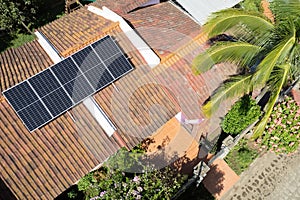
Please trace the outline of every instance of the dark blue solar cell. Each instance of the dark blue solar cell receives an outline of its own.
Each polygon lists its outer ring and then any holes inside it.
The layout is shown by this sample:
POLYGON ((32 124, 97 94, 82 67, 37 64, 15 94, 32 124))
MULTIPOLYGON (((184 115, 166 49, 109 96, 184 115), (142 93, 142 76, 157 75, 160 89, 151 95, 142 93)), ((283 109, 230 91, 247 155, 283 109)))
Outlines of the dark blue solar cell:
POLYGON ((107 67, 110 71, 116 80, 117 79, 119 78, 133 69, 133 67, 127 60, 123 55, 119 54, 105 61, 105 63, 107 67))
POLYGON ((85 73, 85 74, 87 78, 91 84, 97 91, 101 89, 112 82, 114 79, 110 74, 106 68, 102 65, 98 65, 98 66, 93 68, 85 73))
POLYGON ((54 90, 60 87, 60 84, 49 69, 46 70, 36 75, 29 79, 28 80, 29 82, 40 97, 42 97, 48 94, 54 90))
POLYGON ((76 104, 96 91, 95 90, 89 84, 84 76, 80 76, 68 83, 63 86, 68 93, 71 97, 76 104))
POLYGON ((82 71, 83 72, 84 72, 94 67, 99 64, 101 64, 101 62, 97 55, 95 53, 90 46, 89 46, 84 49, 78 52, 73 55, 72 56, 72 57, 76 63, 82 71))
POLYGON ((32 131, 48 122, 52 117, 40 101, 37 101, 27 107, 17 112, 19 116, 22 120, 23 122, 29 130, 30 131, 32 131))
POLYGON ((108 36, 98 41, 93 44, 92 45, 92 46, 96 52, 100 57, 103 61, 108 59, 116 54, 117 54, 121 53, 118 47, 115 43, 111 37, 108 36))
POLYGON ((51 69, 62 84, 64 84, 70 81, 80 75, 81 75, 81 73, 78 68, 75 64, 70 57, 66 59, 55 65, 51 67, 51 69))
POLYGON ((25 107, 39 99, 38 98, 37 95, 36 95, 30 86, 27 82, 23 82, 4 92, 3 93, 13 108, 17 111, 25 107))
POLYGON ((59 88, 46 96, 42 98, 42 100, 50 111, 51 113, 54 117, 57 116, 73 106, 72 100, 71 100, 63 89, 64 88, 59 88))

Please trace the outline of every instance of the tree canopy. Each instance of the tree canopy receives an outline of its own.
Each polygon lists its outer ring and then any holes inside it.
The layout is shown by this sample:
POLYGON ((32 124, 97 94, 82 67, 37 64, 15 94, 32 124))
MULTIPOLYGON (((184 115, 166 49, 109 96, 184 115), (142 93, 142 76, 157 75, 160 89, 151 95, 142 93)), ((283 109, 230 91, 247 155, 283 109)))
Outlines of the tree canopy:
POLYGON ((34 0, 18 0, 14 1, 4 0, 0 0, 0 11, 1 15, 0 22, 0 28, 1 30, 5 30, 9 32, 13 32, 19 29, 20 28, 30 32, 30 31, 29 27, 32 20, 34 20, 34 14, 36 13, 37 7, 37 2, 34 0))
POLYGON ((228 9, 212 14, 209 20, 202 28, 203 33, 212 38, 224 33, 231 36, 232 40, 217 42, 213 45, 205 52, 197 56, 193 62, 193 70, 197 74, 207 71, 215 64, 223 62, 231 62, 237 65, 242 73, 232 77, 216 90, 207 103, 203 107, 204 112, 209 116, 216 110, 222 100, 227 98, 238 97, 248 94, 255 89, 265 88, 270 93, 270 97, 264 109, 265 113, 260 122, 256 127, 254 137, 257 137, 261 135, 274 106, 283 88, 294 80, 300 76, 299 64, 300 52, 299 42, 300 30, 300 0, 274 0, 269 4, 275 18, 274 23, 258 11, 252 11, 240 9, 228 9))

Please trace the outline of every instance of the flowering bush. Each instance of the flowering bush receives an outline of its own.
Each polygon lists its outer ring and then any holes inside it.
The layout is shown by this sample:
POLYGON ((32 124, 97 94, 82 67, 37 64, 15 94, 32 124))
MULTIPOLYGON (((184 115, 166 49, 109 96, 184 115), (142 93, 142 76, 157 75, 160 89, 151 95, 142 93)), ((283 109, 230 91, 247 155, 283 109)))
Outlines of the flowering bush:
POLYGON ((100 169, 90 173, 80 179, 77 185, 78 191, 83 192, 87 200, 89 199, 93 200, 102 199, 115 199, 120 200, 124 199, 128 200, 135 199, 145 199, 149 200, 162 199, 170 199, 179 189, 184 181, 184 177, 172 169, 168 167, 159 170, 155 169, 146 168, 138 163, 138 154, 144 152, 144 149, 138 146, 131 151, 131 155, 126 149, 120 149, 117 154, 111 157, 100 169), (145 173, 138 174, 130 173, 126 173, 122 170, 135 167, 135 169, 142 168, 145 173))
POLYGON ((105 177, 98 178, 97 172, 90 173, 81 179, 78 184, 78 190, 84 192, 87 199, 93 200, 102 199, 115 199, 122 200, 145 199, 149 200, 162 199, 170 199, 177 191, 180 187, 183 182, 183 177, 170 168, 166 168, 161 170, 152 170, 151 172, 147 172, 143 174, 130 174, 124 173, 118 170, 109 169, 104 166, 100 171, 105 173, 105 177))
POLYGON ((294 100, 290 97, 286 97, 284 101, 280 103, 275 106, 269 119, 265 130, 261 138, 256 141, 261 145, 261 150, 265 149, 273 151, 277 153, 289 153, 294 152, 298 148, 300 140, 299 130, 300 128, 300 108, 294 100))

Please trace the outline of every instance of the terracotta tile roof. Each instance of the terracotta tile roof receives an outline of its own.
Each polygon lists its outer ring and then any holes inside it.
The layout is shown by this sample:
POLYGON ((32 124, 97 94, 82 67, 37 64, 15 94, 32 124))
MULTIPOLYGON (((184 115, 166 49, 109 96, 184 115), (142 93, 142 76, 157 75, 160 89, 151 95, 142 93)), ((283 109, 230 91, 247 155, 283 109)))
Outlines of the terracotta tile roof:
MULTIPOLYGON (((162 3, 139 9, 129 13, 120 13, 142 37, 148 44, 162 59, 166 56, 173 52, 194 38, 199 35, 201 27, 187 15, 182 12, 179 8, 175 7, 172 3, 168 2, 162 3)), ((114 7, 119 3, 119 1, 107 0, 100 0, 92 5, 102 8, 103 5, 114 11, 118 11, 118 7, 114 7)))
POLYGON ((46 68, 53 63, 47 54, 39 44, 36 39, 34 41, 27 43, 21 47, 17 48, 11 48, 5 51, 0 54, 0 93, 6 89, 16 84, 46 68))
POLYGON ((114 123, 118 131, 129 147, 134 147, 145 138, 150 135, 176 114, 180 109, 178 104, 172 100, 166 88, 158 83, 150 69, 145 63, 139 53, 134 48, 124 34, 111 33, 117 40, 119 44, 126 53, 135 67, 135 70, 131 72, 124 77, 117 81, 114 85, 110 85, 94 96, 98 104, 103 108, 106 113, 114 123), (158 106, 156 110, 154 106, 158 106))
POLYGON ((126 14, 134 9, 138 8, 140 6, 149 1, 150 0, 128 0, 124 1, 116 0, 118 1, 108 0, 99 0, 90 5, 100 7, 105 6, 107 7, 118 14, 122 16, 126 14))
MULTIPOLYGON (((114 153, 120 146, 115 137, 109 138, 94 120, 81 104, 70 111, 76 120, 74 123, 69 115, 65 114, 56 119, 40 129, 30 134, 5 100, 1 96, 1 122, 3 122, 1 127, 1 155, 4 159, 1 163, 1 178, 5 184, 9 187, 16 197, 23 199, 49 199, 55 197, 67 188, 90 170, 114 153)), ((165 118, 161 118, 158 114, 149 126, 140 128, 129 123, 127 117, 127 111, 121 108, 126 106, 124 98, 128 91, 128 87, 134 88, 130 84, 130 77, 125 81, 119 80, 116 85, 122 91, 122 95, 118 94, 114 100, 115 104, 118 108, 114 110, 109 106, 112 100, 111 93, 115 90, 113 86, 109 86, 95 96, 96 101, 101 105, 115 123, 122 137, 129 147, 133 147, 144 138, 155 131, 178 112, 178 109, 165 93, 164 88, 158 85, 151 85, 140 88, 129 98, 132 103, 131 109, 132 123, 136 123, 145 124, 149 123, 149 117, 144 119, 141 117, 144 113, 144 105, 150 107, 155 104, 164 106, 168 109, 165 118), (122 111, 117 115, 122 117, 122 119, 115 121, 114 116, 112 111, 122 111), (128 136, 128 129, 134 127, 135 134, 128 136), (135 135, 141 130, 141 135, 135 135), (136 108, 135 105, 141 105, 136 108)), ((48 56, 48 63, 40 64, 34 59, 41 59, 45 57, 45 53, 36 41, 19 48, 7 51, 1 54, 1 59, 7 59, 6 62, 14 64, 3 66, 1 63, 1 69, 7 70, 2 74, 4 78, 12 74, 18 74, 18 64, 15 64, 14 60, 18 60, 17 55, 25 55, 25 59, 19 57, 21 63, 27 63, 23 61, 32 62, 31 68, 27 69, 25 64, 19 66, 31 72, 20 77, 10 84, 5 84, 6 88, 31 76, 52 64, 48 56), (26 57, 25 51, 28 48, 35 53, 40 50, 42 56, 31 54, 32 60, 26 57), (34 70, 34 64, 37 64, 38 68, 34 70), (8 56, 12 53, 15 57, 8 56)), ((144 61, 128 40, 124 35, 120 34, 121 30, 115 25, 104 33, 94 33, 86 41, 82 38, 78 44, 74 49, 70 50, 61 45, 59 51, 63 55, 67 55, 71 52, 81 48, 86 42, 90 42, 96 38, 102 37, 106 34, 110 34, 120 41, 120 45, 124 47, 137 69, 131 75, 132 78, 142 76, 145 72, 139 66, 145 66, 144 61)), ((58 30, 55 26, 62 27, 67 27, 68 21, 64 20, 58 20, 47 26, 39 29, 45 31, 48 26, 52 26, 53 30, 58 30)), ((48 37, 49 41, 61 44, 68 40, 68 33, 64 37, 57 37, 51 34, 48 37)), ((100 19, 94 18, 88 22, 95 26, 94 30, 103 26, 103 23, 93 24, 100 19)), ((69 35, 83 34, 78 30, 69 35)), ((75 15, 74 18, 80 17, 80 15, 75 15)))
POLYGON ((38 29, 39 32, 43 33, 60 54, 62 57, 66 57, 71 54, 95 40, 99 39, 99 37, 104 35, 113 28, 119 24, 105 19, 100 16, 96 15, 89 11, 84 7, 73 13, 64 16, 58 20, 56 20, 38 29))

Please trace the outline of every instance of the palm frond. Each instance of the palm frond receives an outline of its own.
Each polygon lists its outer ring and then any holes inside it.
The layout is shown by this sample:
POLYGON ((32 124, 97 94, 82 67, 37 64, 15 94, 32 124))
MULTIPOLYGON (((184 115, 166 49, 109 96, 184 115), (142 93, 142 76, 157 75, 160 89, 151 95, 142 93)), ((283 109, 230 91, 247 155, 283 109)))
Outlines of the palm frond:
POLYGON ((255 139, 261 136, 265 129, 265 127, 270 116, 272 112, 274 106, 278 98, 283 86, 285 85, 289 73, 290 67, 291 65, 287 63, 287 64, 280 65, 278 68, 274 69, 271 75, 270 80, 271 90, 272 92, 268 102, 265 107, 265 113, 263 117, 259 123, 255 128, 254 130, 253 139, 255 139))
POLYGON ((258 46, 243 42, 220 42, 210 48, 205 52, 199 55, 194 59, 192 64, 192 68, 195 74, 199 74, 208 70, 212 68, 215 64, 228 61, 231 62, 238 64, 243 67, 247 65, 252 61, 253 57, 257 55, 261 48, 258 46))
POLYGON ((252 90, 251 81, 251 75, 242 76, 238 75, 239 76, 234 76, 232 77, 226 82, 218 88, 212 96, 211 98, 202 108, 203 113, 208 117, 210 117, 214 111, 215 112, 217 110, 221 102, 229 98, 231 98, 244 95, 245 94, 249 93, 250 90, 252 90))
POLYGON ((289 55, 291 51, 295 44, 296 38, 295 40, 295 35, 288 37, 280 43, 274 49, 274 50, 267 54, 267 55, 260 63, 257 67, 257 68, 254 74, 253 79, 252 81, 255 82, 258 87, 262 86, 263 85, 269 80, 270 76, 271 73, 276 65, 285 63, 286 59, 289 55))
POLYGON ((280 21, 285 19, 288 17, 299 17, 300 15, 300 1, 298 0, 273 0, 271 3, 270 7, 271 9, 274 13, 277 20, 278 21, 280 21))
POLYGON ((225 32, 238 25, 242 24, 252 31, 257 31, 258 29, 260 33, 268 32, 274 28, 273 24, 267 19, 263 15, 256 12, 251 12, 242 10, 234 9, 227 9, 219 12, 213 13, 210 17, 208 21, 202 28, 203 32, 209 36, 209 37, 213 37, 220 34, 225 32))

